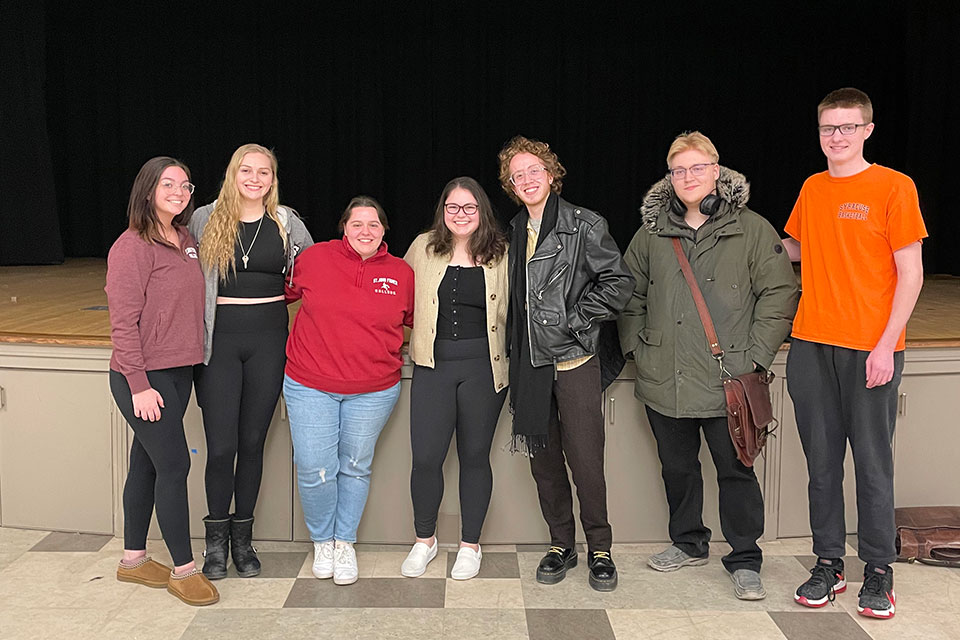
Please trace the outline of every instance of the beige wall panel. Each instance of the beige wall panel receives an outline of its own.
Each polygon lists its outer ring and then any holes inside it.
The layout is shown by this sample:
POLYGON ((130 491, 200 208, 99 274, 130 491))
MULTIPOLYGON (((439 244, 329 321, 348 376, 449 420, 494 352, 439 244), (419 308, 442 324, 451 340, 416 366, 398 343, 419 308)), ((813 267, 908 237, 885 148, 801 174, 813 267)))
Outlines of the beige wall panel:
POLYGON ((0 369, 0 387, 4 388, 5 406, 0 411, 0 510, 3 526, 109 534, 113 532, 112 436, 110 425, 111 401, 105 372, 8 369, 0 369))
POLYGON ((940 374, 936 375, 907 375, 902 377, 895 438, 895 497, 897 506, 928 506, 960 504, 960 438, 957 431, 960 426, 960 374, 940 374))

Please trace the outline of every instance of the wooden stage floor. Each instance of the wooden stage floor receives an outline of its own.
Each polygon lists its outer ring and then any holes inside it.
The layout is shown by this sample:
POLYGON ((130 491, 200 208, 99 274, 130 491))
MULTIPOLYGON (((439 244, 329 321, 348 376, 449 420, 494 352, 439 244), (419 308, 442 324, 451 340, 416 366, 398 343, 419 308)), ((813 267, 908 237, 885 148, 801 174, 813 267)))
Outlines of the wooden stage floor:
MULTIPOLYGON (((104 289, 106 262, 100 259, 67 259, 61 266, 0 267, 0 342, 17 342, 77 345, 109 346, 109 320, 104 289)), ((934 276, 927 278, 915 311, 907 329, 907 339, 909 347, 960 347, 960 277, 934 276)))

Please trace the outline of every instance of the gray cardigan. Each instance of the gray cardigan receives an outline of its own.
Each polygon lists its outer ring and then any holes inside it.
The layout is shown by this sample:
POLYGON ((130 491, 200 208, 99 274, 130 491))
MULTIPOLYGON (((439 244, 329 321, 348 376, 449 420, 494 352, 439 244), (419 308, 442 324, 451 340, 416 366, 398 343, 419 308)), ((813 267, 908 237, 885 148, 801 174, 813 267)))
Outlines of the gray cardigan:
MULTIPOLYGON (((277 214, 287 233, 286 274, 288 283, 292 283, 294 259, 300 252, 314 244, 313 240, 302 221, 294 210, 280 205, 277 214)), ((205 291, 204 322, 205 326, 204 353, 203 363, 208 364, 212 354, 212 341, 216 312, 216 301, 219 284, 219 273, 217 267, 208 269, 204 267, 205 291)), ((188 223, 188 229, 199 244, 204 229, 216 203, 215 201, 196 210, 188 223)))

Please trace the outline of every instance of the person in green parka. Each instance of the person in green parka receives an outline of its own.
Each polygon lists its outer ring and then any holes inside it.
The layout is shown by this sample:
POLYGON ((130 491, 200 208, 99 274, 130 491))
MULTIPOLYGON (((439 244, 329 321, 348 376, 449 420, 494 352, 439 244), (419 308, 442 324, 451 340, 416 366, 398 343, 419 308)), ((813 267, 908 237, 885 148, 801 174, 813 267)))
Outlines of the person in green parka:
POLYGON ((707 304, 724 352, 723 364, 731 376, 769 367, 789 331, 798 304, 798 283, 776 230, 768 221, 748 208, 749 184, 743 175, 720 165, 717 149, 705 135, 695 132, 678 135, 667 152, 668 174, 650 188, 641 205, 642 223, 623 256, 638 284, 618 323, 622 351, 636 360, 635 396, 643 402, 657 444, 670 515, 671 547, 648 558, 648 566, 661 572, 707 563, 711 531, 702 522, 703 484, 698 460, 702 429, 715 464, 720 491, 720 529, 733 550, 722 559, 739 599, 762 599, 766 594, 759 574, 763 555, 756 541, 763 533, 763 500, 755 471, 738 461, 728 430, 724 395, 718 362, 713 358, 689 288, 683 276, 671 240, 678 236, 707 304))

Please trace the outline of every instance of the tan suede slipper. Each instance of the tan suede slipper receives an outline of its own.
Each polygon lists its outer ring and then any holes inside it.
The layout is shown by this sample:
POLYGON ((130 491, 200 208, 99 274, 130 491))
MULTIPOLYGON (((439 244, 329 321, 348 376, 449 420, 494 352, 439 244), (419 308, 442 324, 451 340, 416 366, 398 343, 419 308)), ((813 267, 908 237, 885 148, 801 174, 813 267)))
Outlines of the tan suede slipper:
POLYGON ((188 605, 197 606, 204 606, 213 604, 219 601, 219 593, 213 584, 204 576, 200 570, 196 568, 185 574, 177 575, 172 572, 168 574, 169 578, 167 585, 167 590, 188 605))
POLYGON ((153 560, 149 556, 145 556, 129 566, 120 561, 117 571, 117 581, 135 583, 154 588, 166 588, 171 569, 164 565, 153 560))

